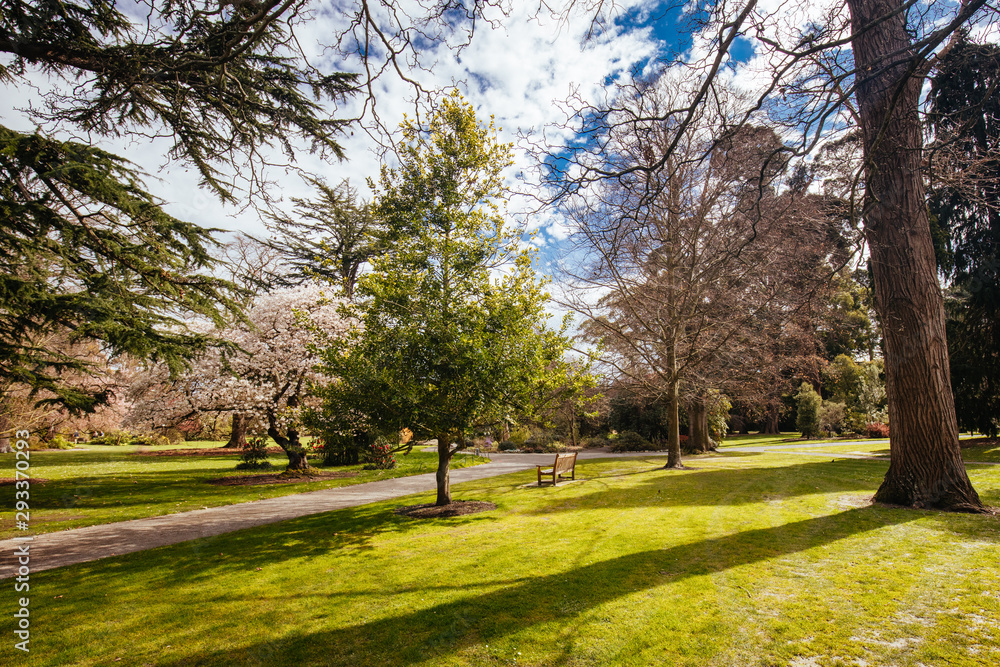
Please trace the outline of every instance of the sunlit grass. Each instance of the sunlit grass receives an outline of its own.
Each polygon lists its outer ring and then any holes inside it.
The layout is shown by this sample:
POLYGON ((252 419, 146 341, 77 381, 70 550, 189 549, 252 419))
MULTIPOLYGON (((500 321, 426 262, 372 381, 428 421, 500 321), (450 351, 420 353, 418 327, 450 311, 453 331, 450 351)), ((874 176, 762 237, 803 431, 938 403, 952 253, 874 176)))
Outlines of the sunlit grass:
MULTIPOLYGON (((394 507, 431 500, 425 495, 345 510, 32 575, 32 663, 40 665, 427 665, 741 665, 993 665, 1000 659, 1000 598, 994 587, 1000 572, 1000 531, 996 518, 869 506, 869 500, 885 472, 887 461, 814 459, 792 454, 732 453, 690 460, 688 471, 663 471, 661 457, 580 462, 577 483, 532 489, 533 471, 455 486, 456 498, 493 501, 496 511, 445 520, 418 521, 393 514, 394 507)), ((969 472, 984 501, 1000 505, 1000 468, 981 466, 969 472)))

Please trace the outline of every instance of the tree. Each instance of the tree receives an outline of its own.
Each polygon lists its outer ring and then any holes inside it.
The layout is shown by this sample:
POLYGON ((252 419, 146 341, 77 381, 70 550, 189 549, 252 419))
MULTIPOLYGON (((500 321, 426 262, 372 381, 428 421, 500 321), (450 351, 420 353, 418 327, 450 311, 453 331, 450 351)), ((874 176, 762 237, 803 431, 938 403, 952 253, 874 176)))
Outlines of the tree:
POLYGON ((695 79, 686 98, 652 117, 673 124, 672 134, 651 161, 610 169, 602 157, 618 126, 646 124, 650 116, 616 117, 611 110, 628 106, 615 96, 611 107, 575 109, 573 118, 582 119, 588 141, 550 151, 549 172, 556 198, 564 198, 599 182, 638 172, 670 171, 676 150, 706 106, 720 111, 732 131, 765 118, 788 129, 787 153, 807 154, 822 142, 858 129, 862 137, 863 169, 852 182, 864 184, 863 205, 852 208, 851 216, 864 220, 864 233, 870 252, 874 302, 884 334, 887 388, 892 429, 890 467, 874 500, 913 507, 932 507, 960 511, 984 511, 962 465, 953 397, 949 380, 944 308, 936 271, 921 171, 922 128, 920 109, 922 82, 957 38, 956 30, 975 18, 985 18, 986 2, 975 0, 952 5, 911 3, 904 0, 847 0, 846 7, 823 7, 803 22, 799 13, 783 16, 762 10, 753 2, 717 3, 696 14, 704 38, 697 62, 676 61, 678 75, 695 79), (740 37, 752 40, 763 76, 748 78, 747 102, 738 108, 727 107, 719 92, 728 82, 732 47, 740 37))
POLYGON ((313 279, 322 279, 340 287, 345 298, 352 300, 360 269, 384 248, 380 229, 369 205, 357 202, 357 194, 347 179, 333 188, 321 179, 307 178, 319 195, 314 199, 292 198, 296 219, 272 213, 269 228, 273 236, 269 243, 270 247, 281 253, 284 259, 277 282, 287 284, 313 279))
POLYGON ((248 190, 261 193, 262 148, 277 144, 291 154, 293 138, 303 139, 321 151, 341 155, 335 137, 345 122, 329 118, 316 96, 339 100, 352 91, 352 74, 321 75, 303 62, 292 33, 305 1, 253 3, 150 2, 147 11, 132 13, 110 0, 50 2, 11 1, 0 8, 0 82, 30 87, 39 75, 76 81, 66 94, 55 88, 28 112, 40 128, 29 134, 0 126, 0 331, 0 375, 15 386, 46 394, 72 411, 90 411, 108 400, 108 393, 87 391, 62 380, 70 374, 86 371, 89 365, 43 342, 64 331, 72 343, 93 340, 112 358, 126 354, 164 364, 176 373, 195 355, 203 353, 209 337, 185 330, 184 322, 204 316, 220 326, 228 311, 240 311, 230 283, 213 277, 215 232, 170 216, 145 188, 136 166, 120 157, 81 142, 59 140, 59 134, 142 139, 165 135, 173 140, 170 157, 197 169, 205 186, 227 201, 236 201, 236 174, 243 173, 248 190))
POLYGON ((375 434, 393 434, 408 426, 417 438, 438 439, 437 505, 450 504, 449 462, 477 431, 493 430, 537 409, 540 397, 558 401, 557 387, 571 387, 569 366, 562 361, 568 342, 564 336, 547 328, 543 285, 534 275, 529 254, 519 249, 519 236, 506 224, 498 203, 504 199, 503 170, 511 164, 511 147, 496 141, 494 126, 478 123, 472 108, 456 93, 443 99, 424 130, 409 120, 401 126, 405 140, 398 169, 383 168, 374 210, 394 241, 373 263, 372 271, 359 279, 357 315, 360 325, 347 338, 323 351, 323 369, 334 380, 322 392, 325 402, 322 418, 330 429, 366 431, 375 434))
POLYGON ((196 359, 191 369, 173 380, 164 366, 155 366, 138 376, 131 388, 136 403, 129 417, 130 422, 162 427, 179 423, 201 413, 231 412, 265 425, 266 431, 287 454, 289 470, 300 471, 309 468, 300 438, 301 412, 312 405, 311 383, 321 379, 314 368, 319 359, 313 351, 313 344, 344 335, 349 323, 339 316, 339 301, 326 298, 321 287, 311 284, 259 296, 247 311, 247 320, 211 333, 230 342, 235 348, 227 351, 214 348, 196 359))
POLYGON ((930 148, 930 210, 937 243, 939 269, 951 282, 946 301, 950 367, 959 426, 996 436, 1000 429, 1000 279, 1000 152, 1000 98, 995 91, 1000 82, 1000 47, 992 44, 975 44, 963 35, 943 60, 931 84, 929 121, 934 135, 930 148))
POLYGON ((574 199, 569 212, 576 226, 574 239, 582 265, 568 276, 575 292, 566 305, 587 317, 583 330, 591 341, 601 343, 602 359, 619 378, 667 407, 667 468, 682 468, 679 426, 682 392, 688 394, 697 448, 708 447, 707 393, 774 338, 761 333, 785 327, 815 284, 815 266, 829 261, 828 215, 801 193, 778 194, 786 173, 779 137, 770 129, 748 126, 717 144, 721 118, 708 111, 695 119, 696 128, 679 139, 662 171, 637 169, 655 160, 670 145, 676 129, 672 120, 661 119, 662 111, 675 104, 670 77, 634 87, 620 114, 644 122, 616 123, 615 115, 609 118, 616 130, 602 149, 607 171, 617 170, 621 176, 574 199))
POLYGON ((42 2, 11 0, 0 7, 0 81, 38 94, 26 113, 39 129, 29 134, 0 127, 0 377, 30 390, 50 392, 70 410, 90 411, 107 399, 106 394, 88 394, 59 381, 64 373, 84 370, 84 365, 40 343, 65 329, 77 340, 96 339, 111 356, 126 354, 168 363, 177 372, 208 343, 203 335, 183 331, 183 322, 205 316, 219 324, 229 311, 239 312, 230 285, 213 277, 214 232, 169 216, 142 183, 141 175, 131 162, 83 142, 62 140, 60 136, 126 137, 141 144, 163 136, 172 142, 168 158, 197 171, 203 186, 227 202, 269 205, 266 170, 280 149, 290 161, 298 148, 307 147, 325 156, 343 156, 337 137, 349 121, 330 110, 360 89, 368 92, 367 112, 374 116, 373 81, 388 70, 411 82, 422 99, 428 93, 404 72, 404 61, 420 66, 417 47, 431 47, 470 32, 483 15, 481 3, 459 13, 446 5, 432 8, 422 17, 398 11, 394 0, 341 5, 341 28, 330 44, 345 60, 359 57, 363 75, 321 72, 309 64, 295 31, 312 16, 308 0, 220 3, 197 0, 124 4, 109 0, 42 2), (45 78, 73 83, 42 93, 45 78), (415 24, 420 24, 420 40, 410 38, 415 24))
POLYGON ((819 416, 822 400, 811 384, 804 381, 795 397, 797 410, 796 415, 796 427, 802 434, 803 438, 814 438, 818 436, 820 427, 819 416))

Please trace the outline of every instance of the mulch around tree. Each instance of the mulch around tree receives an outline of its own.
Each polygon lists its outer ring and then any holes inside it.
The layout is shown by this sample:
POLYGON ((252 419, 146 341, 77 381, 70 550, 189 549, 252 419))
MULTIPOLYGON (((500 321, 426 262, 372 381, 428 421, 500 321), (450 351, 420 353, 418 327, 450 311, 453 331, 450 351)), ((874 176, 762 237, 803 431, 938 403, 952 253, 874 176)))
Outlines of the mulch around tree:
POLYGON ((454 501, 448 505, 438 506, 432 503, 402 507, 394 510, 395 513, 413 518, 434 518, 451 517, 472 514, 496 509, 496 505, 492 503, 483 501, 454 501))
POLYGON ((241 486, 278 484, 317 481, 321 481, 330 479, 354 477, 359 473, 355 471, 349 472, 319 472, 300 475, 288 475, 281 473, 235 476, 231 476, 207 480, 209 484, 224 486, 241 486))
MULTIPOLYGON (((165 450, 142 450, 132 453, 132 455, 139 456, 204 456, 239 455, 243 453, 243 450, 239 448, 225 448, 217 447, 215 448, 181 449, 165 450)), ((281 447, 267 447, 268 453, 278 454, 283 453, 281 447)))
POLYGON ((0 486, 5 486, 14 485, 18 481, 27 481, 31 484, 46 484, 49 480, 41 478, 31 478, 27 480, 22 479, 18 480, 14 478, 0 478, 0 486))

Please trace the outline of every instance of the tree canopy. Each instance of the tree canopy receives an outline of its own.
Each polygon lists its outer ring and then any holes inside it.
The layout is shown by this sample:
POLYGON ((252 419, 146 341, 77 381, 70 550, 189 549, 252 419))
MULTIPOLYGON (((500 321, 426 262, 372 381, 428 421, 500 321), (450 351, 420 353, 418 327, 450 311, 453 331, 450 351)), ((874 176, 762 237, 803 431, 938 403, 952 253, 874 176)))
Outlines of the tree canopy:
POLYGON ((324 371, 337 380, 324 389, 326 428, 395 433, 406 426, 419 438, 438 438, 438 505, 451 502, 447 464, 477 431, 497 429, 573 388, 571 367, 562 360, 569 341, 559 332, 549 329, 544 305, 548 298, 531 265, 531 255, 519 247, 519 236, 502 215, 500 204, 506 192, 502 173, 511 161, 511 146, 497 142, 493 125, 479 123, 471 106, 455 94, 444 98, 424 129, 409 120, 402 127, 406 141, 398 168, 383 168, 375 203, 375 213, 388 230, 387 252, 374 259, 372 271, 358 279, 356 314, 361 325, 340 344, 331 345, 323 354, 324 371))
POLYGON ((193 0, 129 5, 103 0, 91 2, 13 1, 0 7, 0 52, 8 56, 0 67, 0 81, 23 87, 32 86, 40 72, 56 84, 27 113, 40 126, 31 134, 0 126, 0 253, 0 374, 74 410, 89 410, 109 397, 65 382, 66 370, 86 370, 87 364, 45 344, 51 333, 65 333, 70 341, 97 340, 107 357, 123 354, 164 363, 174 372, 205 349, 207 336, 185 330, 186 322, 200 317, 219 325, 228 312, 240 312, 233 284, 213 277, 216 232, 170 216, 142 182, 142 174, 127 160, 92 145, 59 138, 70 133, 94 137, 171 138, 169 157, 198 170, 203 185, 225 200, 262 195, 262 150, 272 144, 290 154, 299 140, 322 152, 339 156, 343 153, 335 138, 345 122, 329 117, 322 99, 341 99, 352 91, 352 74, 322 74, 307 64, 294 38, 293 26, 304 18, 305 1, 219 4, 193 0))

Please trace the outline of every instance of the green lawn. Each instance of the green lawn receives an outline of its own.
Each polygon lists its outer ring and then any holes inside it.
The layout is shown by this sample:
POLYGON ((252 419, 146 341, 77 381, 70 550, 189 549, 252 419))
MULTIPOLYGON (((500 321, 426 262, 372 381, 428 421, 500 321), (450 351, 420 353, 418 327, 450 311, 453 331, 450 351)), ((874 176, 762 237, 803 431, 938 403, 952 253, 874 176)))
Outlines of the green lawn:
MULTIPOLYGON (((875 442, 862 442, 850 444, 832 444, 828 446, 791 449, 787 451, 800 451, 817 453, 821 452, 836 453, 854 453, 888 457, 890 453, 887 440, 875 442)), ((1000 445, 990 444, 983 446, 966 447, 962 449, 963 460, 970 463, 980 462, 985 463, 1000 463, 1000 445)))
MULTIPOLYGON (((1000 527, 996 516, 969 516, 868 506, 868 501, 885 472, 887 462, 734 452, 689 460, 686 471, 661 471, 662 457, 581 462, 577 474, 586 481, 532 489, 533 471, 455 486, 455 497, 496 502, 495 511, 445 520, 418 521, 393 514, 393 507, 431 500, 427 495, 346 510, 31 575, 32 665, 74 665, 444 665, 690 665, 694 666, 993 665, 1000 662, 1000 527)), ((1000 506, 1000 467, 976 466, 969 473, 985 502, 1000 506)), ((10 638, 0 648, 0 664, 13 652, 10 638)))
MULTIPOLYGON (((140 447, 87 446, 87 451, 60 451, 30 452, 30 476, 48 481, 31 485, 30 522, 32 532, 41 533, 230 504, 434 471, 437 464, 437 454, 414 451, 407 455, 397 455, 398 468, 384 471, 363 471, 360 465, 334 468, 318 468, 318 472, 341 471, 358 472, 354 477, 257 486, 221 486, 209 484, 208 480, 229 476, 252 474, 234 470, 240 457, 231 455, 185 457, 179 456, 137 456, 140 447)), ((0 458, 0 478, 14 478, 14 454, 2 454, 0 458)), ((0 486, 0 501, 5 509, 14 507, 15 485, 0 486)), ((12 515, 0 527, 0 539, 23 535, 14 529, 12 515)), ((274 454, 269 459, 275 467, 271 472, 280 472, 288 464, 285 454, 274 454)), ((171 449, 219 447, 222 443, 190 442, 177 445, 171 449)), ((459 456, 452 461, 455 467, 486 461, 469 456, 459 456)), ((156 447, 152 452, 172 448, 156 447)))

